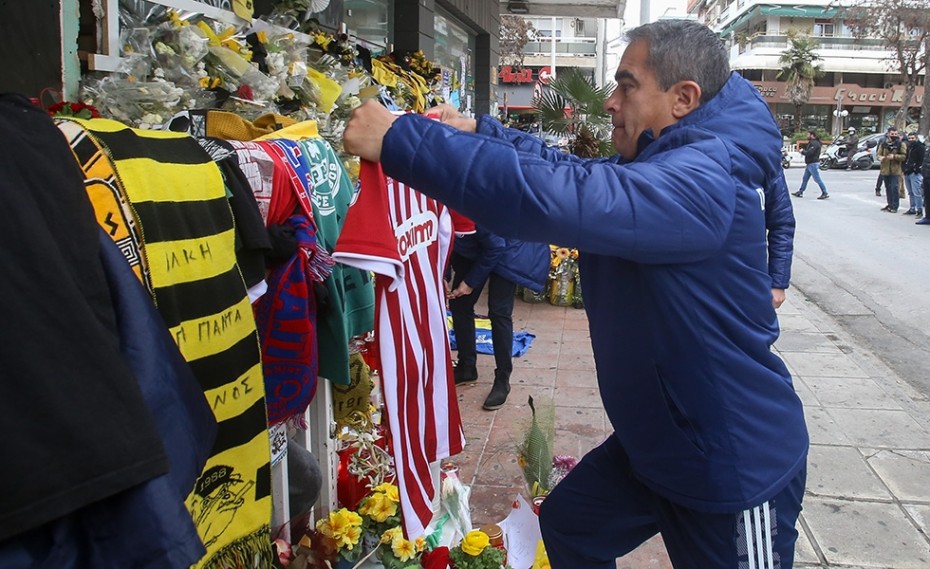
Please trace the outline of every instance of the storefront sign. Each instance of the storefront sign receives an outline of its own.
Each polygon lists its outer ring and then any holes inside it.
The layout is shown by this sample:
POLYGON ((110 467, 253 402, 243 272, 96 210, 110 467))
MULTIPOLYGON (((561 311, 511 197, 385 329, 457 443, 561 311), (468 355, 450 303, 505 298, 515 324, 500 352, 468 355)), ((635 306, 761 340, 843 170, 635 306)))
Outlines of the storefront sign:
MULTIPOLYGON (((849 105, 895 107, 899 107, 903 101, 905 89, 900 84, 888 89, 870 88, 863 88, 855 84, 841 84, 836 86, 815 86, 811 94, 808 104, 826 104, 835 105, 840 101, 849 105)), ((752 84, 769 104, 778 103, 790 103, 786 93, 786 86, 785 82, 765 81, 756 81, 752 84)), ((914 107, 919 107, 922 103, 925 89, 918 85, 910 104, 914 107)))
POLYGON ((529 68, 524 68, 518 71, 515 71, 512 66, 504 66, 499 73, 500 78, 503 83, 520 84, 533 82, 533 71, 529 68))
MULTIPOLYGON (((903 102, 905 90, 903 86, 899 86, 889 89, 860 88, 853 86, 842 86, 837 88, 834 99, 839 100, 861 103, 865 102, 874 103, 890 103, 899 105, 903 102)), ((913 96, 911 103, 915 105, 920 105, 923 99, 924 91, 922 87, 917 87, 913 96)))

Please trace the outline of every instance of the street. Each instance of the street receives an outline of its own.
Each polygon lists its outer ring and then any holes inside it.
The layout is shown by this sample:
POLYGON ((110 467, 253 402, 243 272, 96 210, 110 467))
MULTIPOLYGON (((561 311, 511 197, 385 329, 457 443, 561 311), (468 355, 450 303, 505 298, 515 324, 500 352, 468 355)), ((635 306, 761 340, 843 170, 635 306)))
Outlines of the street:
MULTIPOLYGON (((831 197, 827 200, 816 200, 821 190, 810 180, 803 198, 792 197, 797 224, 791 286, 797 288, 843 326, 848 333, 878 356, 904 380, 926 397, 930 395, 930 374, 928 370, 930 341, 930 226, 915 225, 915 216, 901 215, 909 206, 908 198, 903 198, 897 215, 879 211, 886 203, 883 190, 882 197, 875 196, 874 187, 878 169, 867 171, 828 170, 821 173, 831 197)), ((803 165, 795 161, 785 174, 790 192, 799 189, 804 170, 803 165)))

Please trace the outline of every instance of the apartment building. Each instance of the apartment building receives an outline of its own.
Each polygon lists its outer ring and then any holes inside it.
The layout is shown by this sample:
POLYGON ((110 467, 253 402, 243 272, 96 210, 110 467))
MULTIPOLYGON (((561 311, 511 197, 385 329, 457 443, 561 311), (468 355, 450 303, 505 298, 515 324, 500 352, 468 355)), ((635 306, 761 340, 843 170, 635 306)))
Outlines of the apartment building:
MULTIPOLYGON (((892 52, 885 48, 882 40, 870 38, 856 39, 843 20, 836 4, 825 0, 795 0, 790 4, 779 4, 750 0, 689 0, 687 11, 719 33, 730 49, 730 66, 753 83, 768 103, 776 119, 785 132, 791 129, 795 108, 785 95, 785 83, 778 79, 780 54, 788 48, 788 30, 795 30, 817 39, 820 45, 818 51, 825 74, 817 80, 810 101, 802 110, 802 121, 805 127, 816 127, 836 133, 851 126, 862 132, 882 131, 894 122, 894 116, 901 104, 904 88, 889 62, 892 52)), ((908 124, 916 126, 924 93, 922 84, 912 100, 908 124)))

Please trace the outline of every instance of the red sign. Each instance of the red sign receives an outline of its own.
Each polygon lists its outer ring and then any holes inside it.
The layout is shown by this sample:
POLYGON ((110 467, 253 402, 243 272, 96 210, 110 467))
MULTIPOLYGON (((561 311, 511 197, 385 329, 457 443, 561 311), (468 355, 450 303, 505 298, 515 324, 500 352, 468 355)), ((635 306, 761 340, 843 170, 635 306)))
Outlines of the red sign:
POLYGON ((515 72, 512 66, 504 66, 499 73, 500 80, 504 83, 516 83, 520 84, 533 82, 533 71, 527 67, 515 72))
POLYGON ((540 69, 538 73, 538 81, 546 86, 552 78, 554 74, 549 66, 545 66, 540 69))

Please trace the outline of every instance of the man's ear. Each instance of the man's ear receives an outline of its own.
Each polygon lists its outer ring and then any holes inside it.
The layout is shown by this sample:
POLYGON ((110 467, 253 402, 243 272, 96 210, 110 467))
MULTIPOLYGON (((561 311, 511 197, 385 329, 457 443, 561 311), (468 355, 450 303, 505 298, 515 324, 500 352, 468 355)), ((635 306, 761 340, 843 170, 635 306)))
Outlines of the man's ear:
POLYGON ((680 119, 687 115, 699 106, 702 92, 700 86, 694 81, 687 80, 681 81, 672 86, 670 90, 674 93, 675 97, 672 109, 672 114, 676 119, 680 119))

